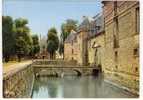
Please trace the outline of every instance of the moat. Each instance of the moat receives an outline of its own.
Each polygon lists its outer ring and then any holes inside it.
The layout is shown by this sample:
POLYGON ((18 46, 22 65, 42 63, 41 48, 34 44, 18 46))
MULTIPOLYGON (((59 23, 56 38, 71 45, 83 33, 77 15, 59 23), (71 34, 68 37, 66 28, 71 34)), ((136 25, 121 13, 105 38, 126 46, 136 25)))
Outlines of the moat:
POLYGON ((62 78, 50 77, 40 77, 35 79, 34 84, 32 96, 32 98, 134 98, 134 97, 136 98, 137 96, 130 93, 122 89, 118 88, 117 87, 110 84, 104 81, 103 75, 99 75, 95 77, 91 76, 83 76, 79 77, 75 76, 66 76, 62 78))
POLYGON ((3 87, 4 94, 3 94, 5 98, 12 98, 10 97, 17 98, 138 98, 138 94, 133 94, 124 89, 109 83, 108 82, 106 78, 104 77, 104 73, 101 71, 91 67, 77 66, 71 65, 67 65, 66 62, 60 61, 44 61, 38 60, 35 62, 26 62, 24 66, 20 66, 19 70, 12 70, 12 73, 8 73, 4 74, 4 80, 3 78, 4 85, 4 89, 3 87))

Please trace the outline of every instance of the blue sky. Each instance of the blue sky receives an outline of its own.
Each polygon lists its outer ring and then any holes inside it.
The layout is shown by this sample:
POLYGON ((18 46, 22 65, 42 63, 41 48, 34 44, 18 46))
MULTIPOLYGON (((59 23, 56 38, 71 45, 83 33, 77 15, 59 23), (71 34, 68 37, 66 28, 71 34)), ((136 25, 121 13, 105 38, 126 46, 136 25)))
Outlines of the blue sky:
POLYGON ((29 22, 28 25, 30 27, 31 31, 32 34, 36 34, 44 36, 47 36, 48 29, 51 27, 56 27, 60 35, 60 28, 62 23, 66 21, 64 20, 70 19, 74 19, 78 21, 80 23, 82 20, 82 16, 87 16, 92 17, 102 11, 102 6, 101 1, 97 0, 3 0, 3 15, 7 15, 11 16, 15 19, 20 17, 28 19, 29 22))

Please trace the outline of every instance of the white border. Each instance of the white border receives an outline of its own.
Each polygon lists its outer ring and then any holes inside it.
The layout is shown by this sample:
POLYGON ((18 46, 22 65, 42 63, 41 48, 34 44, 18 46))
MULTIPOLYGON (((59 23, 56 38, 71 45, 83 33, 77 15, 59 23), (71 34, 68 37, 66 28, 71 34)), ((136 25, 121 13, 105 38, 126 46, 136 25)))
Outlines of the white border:
MULTIPOLYGON (((140 45, 140 98, 138 99, 143 100, 143 36, 142 32, 143 34, 143 28, 142 30, 143 24, 143 0, 140 0, 140 43, 139 41, 140 45)), ((3 99, 2 96, 2 88, 3 90, 2 85, 2 0, 0 0, 0 16, 1 14, 0 23, 1 21, 0 26, 1 35, 0 38, 0 48, 1 46, 0 51, 1 49, 0 56, 0 96, 1 100, 3 99)), ((99 98, 84 98, 84 99, 82 98, 78 100, 84 100, 89 99, 94 100, 99 98)), ((103 98, 105 99, 101 98, 100 99, 102 100, 109 99, 111 98, 103 98)), ((54 100, 51 98, 46 98, 49 100, 54 100)), ((56 99, 62 100, 61 98, 53 98, 56 99)), ((119 98, 117 99, 121 99, 123 100, 123 98, 119 98)), ((68 98, 68 99, 65 100, 72 100, 68 98)), ((110 99, 113 100, 117 98, 112 98, 114 99, 110 99)), ((130 1, 134 1, 132 0, 127 0, 130 1)), ((12 99, 10 100, 14 100, 16 99, 12 99)), ((22 100, 26 100, 28 99, 24 99, 22 100)), ((133 99, 131 100, 135 100, 137 99, 133 99)), ((126 100, 125 97, 124 100, 126 100)), ((39 100, 41 99, 36 99, 39 100)), ((86 1, 88 0, 84 0, 86 1)), ((92 1, 94 0, 90 0, 92 1)), ((64 97, 63 99, 65 99, 64 97)), ((73 99, 75 99, 74 97, 73 99)))
POLYGON ((0 97, 2 97, 2 88, 3 90, 2 85, 2 71, 3 73, 2 66, 2 0, 0 0, 0 16, 1 14, 0 23, 1 21, 0 26, 0 33, 1 31, 0 40, 0 52, 1 50, 0 55, 0 97))

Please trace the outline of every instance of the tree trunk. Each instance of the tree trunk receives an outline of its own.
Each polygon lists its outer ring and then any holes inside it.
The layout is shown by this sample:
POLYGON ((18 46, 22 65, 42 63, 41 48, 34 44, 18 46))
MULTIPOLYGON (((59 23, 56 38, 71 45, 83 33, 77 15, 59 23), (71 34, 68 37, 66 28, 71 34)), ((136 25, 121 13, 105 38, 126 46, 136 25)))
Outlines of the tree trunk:
POLYGON ((6 55, 5 58, 5 59, 6 64, 9 60, 9 55, 6 55))
POLYGON ((21 62, 21 56, 22 55, 18 54, 18 62, 21 62))
POLYGON ((52 54, 50 52, 50 59, 52 59, 52 54))
POLYGON ((53 52, 52 55, 52 61, 54 57, 53 56, 53 52))

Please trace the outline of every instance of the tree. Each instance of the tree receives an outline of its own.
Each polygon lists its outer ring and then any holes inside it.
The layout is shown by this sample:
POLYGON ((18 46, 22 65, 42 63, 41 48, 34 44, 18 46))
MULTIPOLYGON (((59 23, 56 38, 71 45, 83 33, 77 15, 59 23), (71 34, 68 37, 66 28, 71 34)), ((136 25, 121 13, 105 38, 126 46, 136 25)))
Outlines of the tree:
POLYGON ((15 35, 16 41, 16 46, 15 44, 16 51, 19 61, 20 61, 22 56, 30 55, 28 54, 31 52, 32 48, 32 39, 30 35, 30 30, 28 26, 25 26, 29 23, 28 22, 27 20, 22 18, 19 18, 15 20, 15 31, 16 37, 15 35))
POLYGON ((33 43, 33 55, 37 54, 40 50, 39 39, 37 35, 33 35, 32 37, 33 43))
POLYGON ((77 29, 77 21, 76 21, 72 19, 68 19, 67 21, 66 19, 66 23, 63 23, 61 27, 61 32, 62 30, 61 35, 61 37, 64 42, 65 40, 70 33, 72 29, 73 30, 76 31, 77 29))
POLYGON ((50 54, 50 59, 53 59, 53 57, 55 53, 55 52, 58 48, 59 44, 59 40, 57 34, 57 32, 55 28, 51 28, 51 30, 50 28, 48 32, 47 45, 47 50, 50 54))
POLYGON ((59 53, 62 54, 63 53, 64 55, 64 42, 66 38, 67 38, 71 31, 72 30, 76 31, 77 29, 77 21, 76 21, 72 19, 68 19, 67 21, 66 19, 66 23, 63 23, 61 27, 61 37, 60 35, 61 41, 60 42, 59 53))
POLYGON ((59 46, 59 53, 61 56, 64 51, 64 43, 63 45, 62 41, 60 41, 59 46))
POLYGON ((2 19, 2 37, 3 51, 3 57, 4 57, 6 62, 8 62, 11 55, 14 55, 15 51, 13 50, 15 50, 14 47, 15 41, 15 37, 14 39, 15 35, 13 29, 13 21, 11 17, 9 16, 3 16, 2 19))

